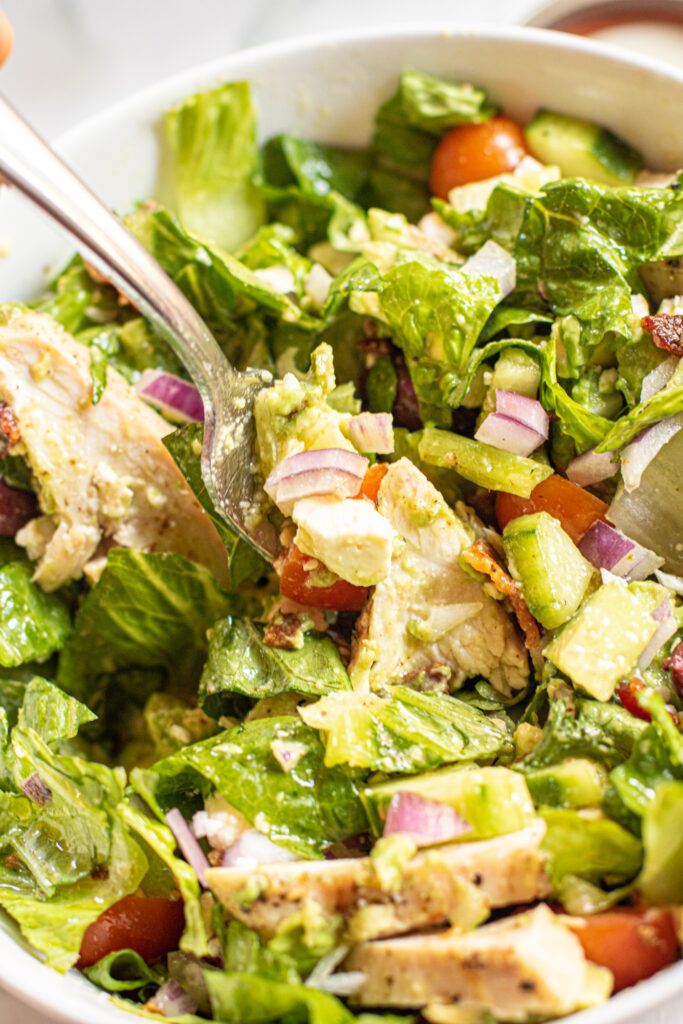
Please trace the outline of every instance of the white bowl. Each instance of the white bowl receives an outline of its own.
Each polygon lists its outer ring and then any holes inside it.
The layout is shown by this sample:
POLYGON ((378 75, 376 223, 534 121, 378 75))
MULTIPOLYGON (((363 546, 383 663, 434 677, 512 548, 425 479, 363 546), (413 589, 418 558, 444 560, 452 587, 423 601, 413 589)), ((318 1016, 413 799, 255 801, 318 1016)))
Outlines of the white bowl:
MULTIPOLYGON (((484 85, 512 116, 527 120, 539 105, 598 121, 622 135, 643 152, 649 167, 668 170, 683 166, 683 74, 661 71, 655 63, 626 56, 620 51, 565 35, 534 29, 435 26, 380 30, 275 44, 233 55, 175 76, 88 121, 61 139, 57 147, 101 197, 120 212, 130 209, 136 201, 154 195, 160 168, 159 121, 164 108, 187 95, 226 80, 247 79, 253 83, 262 138, 284 130, 321 141, 360 145, 368 141, 376 107, 394 91, 399 71, 409 67, 484 85)), ((0 928, 0 984, 31 1005, 68 1024, 123 1024, 130 1019, 78 975, 60 976, 37 961, 0 928)), ((72 250, 25 204, 6 190, 0 198, 0 246, 10 253, 0 265, 0 301, 31 298, 72 250)), ((683 992, 683 962, 623 993, 602 1006, 567 1019, 582 1024, 646 1024, 655 1020, 672 1024, 682 1019, 678 1008, 683 992)))

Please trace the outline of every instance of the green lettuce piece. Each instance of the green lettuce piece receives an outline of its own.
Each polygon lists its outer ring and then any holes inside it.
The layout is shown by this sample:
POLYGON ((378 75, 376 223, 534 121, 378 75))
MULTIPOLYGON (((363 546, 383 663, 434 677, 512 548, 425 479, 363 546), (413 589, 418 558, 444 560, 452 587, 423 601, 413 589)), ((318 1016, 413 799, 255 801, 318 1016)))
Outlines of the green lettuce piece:
POLYGON ((206 489, 201 472, 201 451, 203 440, 203 423, 190 423, 164 437, 163 441, 193 492, 209 516, 228 552, 231 587, 236 590, 248 579, 256 579, 267 571, 267 565, 261 556, 248 544, 229 528, 225 520, 216 510, 206 489))
POLYGON ((47 744, 74 738, 77 734, 80 726, 94 720, 96 716, 86 705, 65 693, 51 682, 36 676, 28 684, 25 689, 21 708, 18 715, 18 725, 23 730, 31 729, 47 744))
POLYGON ((201 678, 199 692, 199 705, 216 720, 224 712, 223 697, 235 693, 256 699, 273 696, 290 691, 313 696, 320 696, 335 690, 351 690, 351 683, 336 646, 330 638, 321 633, 306 633, 303 637, 303 646, 299 649, 282 649, 269 646, 263 642, 264 628, 247 618, 228 617, 216 623, 211 632, 208 656, 201 678))
POLYGON ((620 449, 631 441, 647 427, 669 417, 683 412, 683 365, 679 364, 667 385, 650 398, 638 404, 627 414, 621 417, 611 428, 598 447, 598 451, 610 451, 620 449))
POLYGON ((397 93, 406 123, 439 136, 452 127, 461 124, 486 122, 497 110, 489 101, 485 91, 468 83, 453 83, 423 72, 403 71, 397 93))
POLYGON ((228 973, 238 973, 258 976, 295 985, 302 980, 293 957, 281 951, 276 952, 271 946, 271 942, 262 943, 257 933, 236 920, 230 920, 224 928, 223 945, 223 969, 228 973))
POLYGON ((131 949, 114 950, 100 959, 92 966, 84 968, 83 972, 90 981, 98 987, 109 992, 130 992, 149 988, 149 995, 164 982, 167 973, 158 967, 149 967, 139 954, 131 949))
POLYGON ((198 678, 207 650, 206 630, 218 619, 233 610, 230 596, 221 591, 208 570, 176 554, 137 552, 115 548, 109 554, 106 567, 99 580, 83 601, 76 615, 73 631, 60 656, 57 680, 66 691, 91 703, 99 698, 106 687, 107 679, 128 669, 160 669, 177 685, 186 689, 198 678))
POLYGON ((76 334, 99 324, 101 328, 103 322, 116 320, 120 312, 117 293, 113 287, 95 281, 88 272, 81 257, 76 255, 59 275, 50 283, 45 294, 39 298, 33 307, 57 320, 70 334, 76 334))
POLYGON ((355 1024, 356 1018, 336 997, 306 986, 289 984, 271 980, 257 975, 206 970, 204 975, 209 992, 214 1020, 229 1021, 233 1024, 266 1024, 288 1021, 304 1024, 355 1024))
POLYGON ((643 847, 639 840, 616 822, 606 818, 595 818, 592 814, 575 810, 544 807, 537 813, 546 821, 547 831, 542 843, 542 848, 548 856, 546 869, 556 892, 562 892, 562 882, 568 876, 581 878, 595 885, 615 885, 630 882, 640 870, 643 854, 643 847))
POLYGON ((671 780, 683 780, 683 737, 672 720, 661 697, 654 691, 643 690, 639 697, 639 702, 651 715, 651 721, 635 742, 628 760, 614 768, 610 776, 618 794, 626 807, 636 815, 644 815, 650 806, 660 785, 671 780))
POLYGON ((324 748, 316 732, 294 717, 254 719, 202 742, 186 747, 152 767, 157 779, 155 791, 161 807, 170 808, 192 790, 206 796, 215 789, 252 822, 258 820, 258 827, 274 841, 305 857, 319 857, 327 846, 365 831, 367 823, 355 781, 344 771, 324 766, 324 748), (285 773, 273 753, 273 741, 291 745, 299 757, 295 769, 285 773))
POLYGON ((677 781, 660 782, 655 791, 653 799, 644 812, 642 835, 645 854, 643 868, 637 882, 638 889, 648 904, 679 904, 683 902, 683 782, 677 781))
POLYGON ((36 660, 43 661, 63 646, 71 630, 71 617, 68 603, 63 595, 56 593, 46 594, 32 579, 33 569, 30 563, 25 559, 0 566, 0 590, 2 597, 0 604, 0 666, 12 667, 36 660))
POLYGON ((170 694, 156 692, 149 697, 144 708, 143 715, 152 746, 151 761, 158 760, 175 752, 189 743, 196 742, 216 734, 219 730, 216 722, 195 705, 170 694))
POLYGON ((249 82, 233 82, 188 97, 170 109, 165 116, 166 137, 171 151, 175 209, 188 230, 229 251, 234 250, 262 224, 264 219, 263 202, 251 180, 257 161, 256 130, 256 115, 252 102, 249 82))
POLYGON ((329 767, 340 765, 393 773, 424 771, 445 764, 463 761, 490 760, 508 748, 510 744, 505 725, 455 697, 419 692, 405 686, 393 686, 388 697, 371 694, 335 694, 299 710, 306 724, 321 731, 325 738, 325 765, 329 767))
POLYGON ((420 433, 417 449, 421 459, 432 465, 457 472, 459 476, 487 489, 503 491, 528 498, 537 485, 552 475, 552 467, 532 459, 516 455, 471 438, 440 429, 428 428, 420 433))
POLYGON ((294 280, 295 290, 300 300, 303 295, 306 278, 312 265, 312 261, 297 251, 294 247, 298 239, 295 230, 287 225, 276 222, 261 227, 241 248, 236 255, 249 269, 256 270, 266 269, 279 265, 290 271, 294 280))

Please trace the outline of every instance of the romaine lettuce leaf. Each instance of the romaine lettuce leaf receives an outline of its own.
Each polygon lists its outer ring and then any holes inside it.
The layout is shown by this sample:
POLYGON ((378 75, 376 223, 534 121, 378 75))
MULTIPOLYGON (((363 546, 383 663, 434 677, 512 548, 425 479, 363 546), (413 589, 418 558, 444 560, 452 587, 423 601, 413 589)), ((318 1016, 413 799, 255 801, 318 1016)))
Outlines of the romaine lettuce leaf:
POLYGON ((152 967, 148 966, 139 954, 131 949, 121 949, 107 954, 90 967, 83 968, 83 972, 93 984, 108 992, 127 992, 138 991, 141 999, 148 992, 150 997, 166 978, 166 971, 158 966, 152 967))
POLYGON ((215 789, 274 841, 307 858, 320 856, 327 846, 365 831, 367 824, 357 785, 347 773, 324 765, 324 748, 316 732, 294 717, 254 719, 200 743, 194 744, 159 762, 152 769, 157 778, 155 791, 160 804, 164 809, 176 805, 194 791, 206 796, 215 789), (291 772, 284 771, 274 756, 272 744, 276 741, 295 745, 300 758, 291 772))
POLYGON ((569 809, 544 807, 537 812, 546 821, 547 831, 542 843, 542 848, 548 856, 547 870, 556 892, 562 893, 562 883, 566 876, 578 877, 597 885, 606 884, 613 885, 630 882, 641 868, 643 852, 640 841, 614 821, 607 818, 597 818, 588 813, 569 809))
POLYGON ((18 715, 18 723, 21 730, 33 730, 45 744, 50 744, 63 740, 75 738, 81 725, 94 721, 95 716, 86 705, 67 694, 48 680, 35 676, 25 688, 22 705, 18 715))
POLYGON ((683 363, 679 365, 667 385, 651 397, 635 406, 629 413, 623 416, 612 426, 598 447, 598 451, 608 451, 620 449, 631 441, 650 425, 683 412, 683 363))
POLYGON ((209 991, 214 1020, 229 1021, 233 1024, 274 1024, 285 1021, 298 1022, 302 1024, 355 1024, 356 1018, 336 997, 307 986, 288 984, 267 979, 259 975, 206 970, 204 975, 209 991))
POLYGON ((665 707, 662 699, 656 692, 644 690, 639 696, 640 703, 652 716, 651 722, 637 739, 628 760, 614 768, 610 776, 618 794, 626 807, 635 814, 642 815, 646 813, 651 804, 660 785, 671 780, 683 780, 683 736, 678 730, 665 707))
POLYGON ((61 593, 46 593, 32 580, 33 568, 27 560, 23 559, 0 566, 0 592, 2 596, 0 603, 0 666, 8 668, 36 660, 43 661, 63 646, 71 630, 71 616, 68 602, 61 593))
POLYGON ((198 700, 201 707, 215 719, 230 711, 230 695, 235 693, 256 699, 273 696, 290 691, 318 697, 336 690, 351 690, 351 683, 336 646, 330 638, 320 633, 305 633, 301 649, 281 649, 268 646, 263 640, 263 627, 247 618, 228 617, 216 623, 211 630, 208 657, 201 677, 198 700))
POLYGON ((255 579, 264 574, 269 567, 255 549, 231 530, 222 516, 217 513, 204 484, 201 471, 201 451, 203 440, 203 423, 190 423, 165 436, 163 441, 195 495, 209 516, 228 551, 231 587, 236 590, 248 579, 255 579))
POLYGON ((397 95, 400 103, 400 107, 407 123, 439 136, 448 129, 460 124, 486 122, 496 111, 495 106, 491 104, 485 91, 468 83, 453 83, 423 72, 404 71, 401 76, 397 95))
POLYGON ((504 725, 456 697, 419 692, 403 686, 394 686, 387 697, 371 694, 335 694, 300 709, 301 716, 307 724, 320 730, 325 739, 325 765, 329 767, 340 765, 391 773, 424 771, 444 764, 462 761, 489 760, 509 748, 510 741, 504 725))
POLYGON ((174 207, 188 230, 229 251, 234 250, 260 226, 264 219, 263 203, 251 180, 257 161, 256 119, 249 82, 233 82, 186 98, 168 111, 165 120, 166 134, 172 157, 171 175, 174 188, 174 207))
POLYGON ((642 835, 645 854, 643 868, 637 882, 638 889, 648 904, 683 904, 683 782, 677 781, 660 782, 655 791, 654 797, 643 815, 642 835))
POLYGON ((178 686, 187 690, 198 678, 207 650, 206 631, 217 619, 234 610, 235 599, 221 591, 208 570, 176 554, 137 552, 115 548, 110 553, 102 576, 83 601, 76 615, 73 632, 60 655, 57 680, 66 691, 93 704, 100 700, 110 678, 129 669, 160 669, 178 686))

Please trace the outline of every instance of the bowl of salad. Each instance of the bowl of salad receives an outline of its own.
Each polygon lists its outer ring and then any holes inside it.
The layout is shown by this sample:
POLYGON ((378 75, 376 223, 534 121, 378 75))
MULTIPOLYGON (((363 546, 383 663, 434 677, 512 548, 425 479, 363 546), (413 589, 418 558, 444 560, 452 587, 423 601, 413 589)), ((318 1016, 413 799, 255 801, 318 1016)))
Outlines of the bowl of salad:
POLYGON ((185 73, 94 119, 62 141, 61 151, 127 223, 201 312, 232 362, 272 373, 255 406, 254 463, 279 551, 272 565, 232 534, 213 508, 201 480, 202 402, 179 361, 132 306, 6 191, 0 199, 8 251, 0 283, 0 810, 0 982, 61 1021, 115 1024, 126 1012, 157 1021, 482 1024, 560 1019, 617 1024, 680 1000, 683 885, 683 539, 680 498, 683 325, 682 77, 587 42, 534 30, 472 28, 370 32, 270 46, 185 73))

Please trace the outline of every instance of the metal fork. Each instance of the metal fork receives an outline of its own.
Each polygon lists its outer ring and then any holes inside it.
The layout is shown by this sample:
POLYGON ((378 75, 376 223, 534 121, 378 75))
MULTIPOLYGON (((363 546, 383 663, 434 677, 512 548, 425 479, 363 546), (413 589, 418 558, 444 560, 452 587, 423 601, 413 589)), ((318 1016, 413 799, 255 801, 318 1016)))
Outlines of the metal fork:
POLYGON ((261 480, 255 468, 253 406, 257 393, 273 382, 268 371, 236 371, 195 309, 154 258, 23 119, 4 98, 0 96, 0 174, 68 234, 78 250, 96 270, 105 276, 163 335, 186 368, 201 395, 205 414, 201 467, 204 484, 217 511, 237 533, 269 560, 275 555, 277 543, 274 530, 260 513, 263 493, 261 480))

